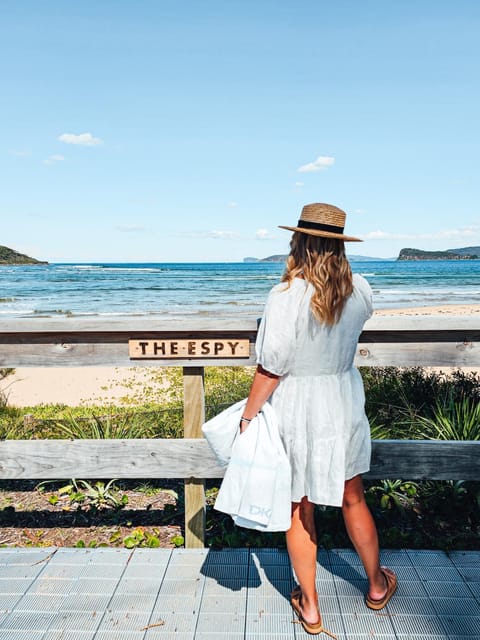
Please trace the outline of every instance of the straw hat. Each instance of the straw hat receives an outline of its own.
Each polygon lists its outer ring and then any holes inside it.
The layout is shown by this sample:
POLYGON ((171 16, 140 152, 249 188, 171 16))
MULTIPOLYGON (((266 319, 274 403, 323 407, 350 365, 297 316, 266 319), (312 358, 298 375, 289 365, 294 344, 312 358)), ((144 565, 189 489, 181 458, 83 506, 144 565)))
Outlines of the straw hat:
POLYGON ((340 239, 344 241, 349 241, 362 242, 359 238, 347 236, 343 234, 346 217, 346 213, 342 210, 332 205, 323 203, 313 203, 313 204, 304 205, 297 227, 284 226, 280 225, 280 228, 312 235, 340 239))

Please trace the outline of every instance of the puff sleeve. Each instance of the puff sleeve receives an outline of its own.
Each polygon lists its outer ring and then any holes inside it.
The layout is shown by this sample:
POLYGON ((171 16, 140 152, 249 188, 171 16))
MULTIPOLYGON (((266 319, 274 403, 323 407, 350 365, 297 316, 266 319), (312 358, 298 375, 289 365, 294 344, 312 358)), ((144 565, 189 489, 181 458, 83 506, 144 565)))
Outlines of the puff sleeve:
POLYGON ((354 275, 355 280, 354 283, 360 293, 366 308, 366 315, 365 320, 369 319, 373 314, 373 293, 369 283, 364 277, 358 274, 354 275))
POLYGON ((297 338, 296 333, 296 323, 298 315, 298 296, 293 287, 286 289, 284 283, 273 288, 268 296, 264 312, 257 335, 256 348, 257 363, 267 371, 275 375, 282 376, 289 372, 294 362, 297 338))

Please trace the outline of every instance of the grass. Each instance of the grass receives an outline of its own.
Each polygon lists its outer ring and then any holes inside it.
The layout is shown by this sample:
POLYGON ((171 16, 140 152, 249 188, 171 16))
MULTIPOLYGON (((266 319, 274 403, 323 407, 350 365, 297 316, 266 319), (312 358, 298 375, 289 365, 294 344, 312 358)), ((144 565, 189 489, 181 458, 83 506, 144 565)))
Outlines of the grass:
MULTIPOLYGON (((395 367, 361 368, 366 394, 366 411, 371 424, 372 437, 379 439, 389 438, 410 439, 438 438, 449 439, 478 439, 480 435, 480 380, 478 374, 459 370, 448 376, 420 368, 400 369, 395 367)), ((105 405, 70 407, 56 404, 34 406, 21 409, 10 407, 4 402, 0 402, 0 439, 61 438, 174 438, 183 436, 183 385, 181 369, 175 368, 153 370, 141 389, 135 387, 133 396, 128 396, 128 404, 119 406, 105 405)), ((250 367, 207 367, 205 371, 205 398, 207 419, 248 394, 254 370, 250 367)))
POLYGON ((470 410, 474 423, 478 418, 478 411, 475 416, 475 405, 480 404, 480 379, 477 373, 457 370, 448 376, 440 372, 430 371, 420 368, 377 367, 379 368, 361 368, 366 394, 366 411, 372 426, 372 436, 379 439, 389 438, 396 439, 425 439, 426 421, 437 421, 440 410, 450 415, 455 408, 463 405, 465 418, 470 410))
MULTIPOLYGON (((116 406, 109 404, 103 405, 71 407, 59 404, 40 405, 19 409, 0 402, 0 439, 33 439, 136 438, 183 438, 183 382, 181 368, 152 370, 149 378, 140 390, 135 382, 132 395, 125 396, 126 405, 116 406)), ((207 367, 205 373, 205 399, 207 420, 237 400, 247 395, 254 372, 253 367, 207 367)))

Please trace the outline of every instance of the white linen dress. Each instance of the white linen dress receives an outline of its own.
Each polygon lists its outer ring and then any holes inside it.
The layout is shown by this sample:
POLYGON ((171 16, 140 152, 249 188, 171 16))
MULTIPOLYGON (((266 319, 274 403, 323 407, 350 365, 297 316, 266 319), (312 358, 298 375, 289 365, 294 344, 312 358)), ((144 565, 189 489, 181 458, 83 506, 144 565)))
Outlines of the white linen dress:
POLYGON ((367 281, 358 274, 353 274, 353 292, 346 302, 339 321, 330 327, 317 321, 309 307, 314 287, 304 279, 295 278, 287 289, 286 283, 277 284, 269 294, 256 341, 257 363, 266 370, 282 377, 270 400, 278 418, 280 434, 292 469, 292 502, 300 502, 305 495, 312 503, 341 507, 345 480, 369 470, 371 449, 369 422, 364 411, 365 397, 362 379, 353 363, 359 336, 365 322, 373 313, 371 289, 367 281))

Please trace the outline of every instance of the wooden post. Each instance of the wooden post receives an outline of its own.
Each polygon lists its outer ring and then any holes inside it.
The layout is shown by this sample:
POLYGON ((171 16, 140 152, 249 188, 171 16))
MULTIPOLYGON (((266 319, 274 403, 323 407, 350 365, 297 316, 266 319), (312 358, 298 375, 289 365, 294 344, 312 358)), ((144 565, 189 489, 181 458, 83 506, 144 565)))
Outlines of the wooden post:
MULTIPOLYGON (((204 367, 183 367, 184 393, 184 438, 203 438, 201 428, 205 420, 204 371, 204 367)), ((203 479, 189 478, 185 480, 185 548, 204 548, 206 510, 205 495, 205 483, 203 479)))

